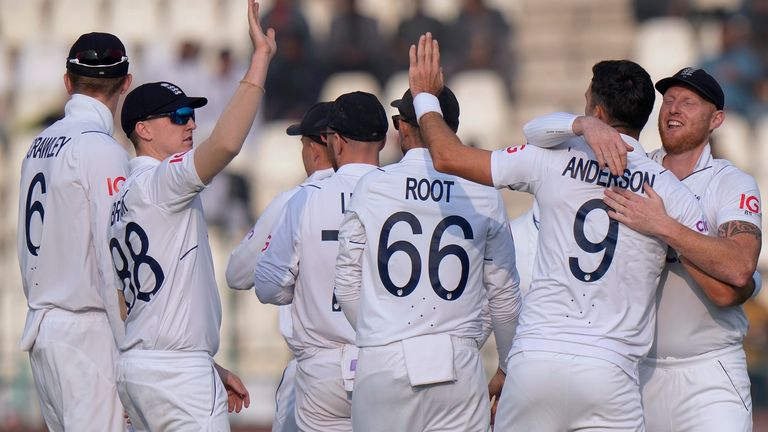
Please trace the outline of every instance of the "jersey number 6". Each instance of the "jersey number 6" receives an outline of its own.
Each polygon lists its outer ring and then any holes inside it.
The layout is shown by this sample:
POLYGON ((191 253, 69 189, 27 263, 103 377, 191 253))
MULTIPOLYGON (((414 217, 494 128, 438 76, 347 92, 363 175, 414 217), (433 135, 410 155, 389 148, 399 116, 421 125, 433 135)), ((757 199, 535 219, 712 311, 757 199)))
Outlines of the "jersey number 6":
MULTIPOLYGON (((414 214, 407 212, 397 212, 390 216, 383 225, 378 244, 378 272, 384 287, 392 294, 398 297, 403 297, 412 293, 418 284, 422 267, 421 255, 415 245, 404 240, 400 240, 388 245, 390 232, 397 223, 404 222, 410 226, 413 234, 422 234, 421 224, 414 214), (408 281, 402 286, 398 286, 392 281, 388 269, 388 263, 395 252, 405 252, 411 260, 411 273, 408 281)), ((473 232, 471 226, 467 220, 460 216, 453 215, 445 218, 438 223, 431 237, 428 260, 428 271, 431 287, 440 298, 450 301, 458 299, 462 294, 467 284, 469 273, 469 257, 465 249, 455 244, 448 244, 440 249, 440 241, 445 231, 451 226, 458 226, 462 231, 465 239, 474 239, 473 232), (461 265, 461 271, 459 283, 453 291, 446 290, 439 278, 439 269, 440 263, 448 254, 457 257, 461 265)))

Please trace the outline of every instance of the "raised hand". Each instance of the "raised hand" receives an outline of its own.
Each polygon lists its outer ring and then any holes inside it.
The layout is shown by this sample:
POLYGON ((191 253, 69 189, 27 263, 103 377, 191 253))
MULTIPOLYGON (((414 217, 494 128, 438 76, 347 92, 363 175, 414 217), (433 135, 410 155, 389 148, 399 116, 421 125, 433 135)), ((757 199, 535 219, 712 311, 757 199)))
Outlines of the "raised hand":
POLYGON ((574 124, 574 130, 577 134, 582 135, 587 143, 594 152, 600 167, 608 166, 612 174, 619 176, 623 174, 627 164, 627 152, 633 150, 633 147, 626 143, 621 137, 617 130, 594 117, 580 117, 574 124))
POLYGON ((266 55, 271 59, 275 54, 277 49, 274 29, 270 28, 264 33, 260 23, 260 4, 255 0, 247 0, 248 5, 249 34, 256 53, 266 55))
POLYGON ((425 92, 430 93, 436 96, 441 92, 444 86, 444 80, 443 73, 440 63, 440 53, 438 41, 433 39, 431 33, 428 32, 419 38, 418 45, 411 45, 409 52, 410 63, 409 72, 409 86, 414 97, 419 93, 425 92))

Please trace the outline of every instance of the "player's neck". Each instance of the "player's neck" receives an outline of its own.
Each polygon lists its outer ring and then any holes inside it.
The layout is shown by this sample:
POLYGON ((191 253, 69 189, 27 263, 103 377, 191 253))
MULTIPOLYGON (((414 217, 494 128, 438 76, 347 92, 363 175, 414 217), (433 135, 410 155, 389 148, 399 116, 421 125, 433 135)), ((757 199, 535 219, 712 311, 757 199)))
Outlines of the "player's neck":
POLYGON ((692 173, 700 157, 703 150, 703 146, 700 146, 685 152, 677 153, 667 153, 662 161, 662 166, 670 171, 679 179, 683 179, 692 173))

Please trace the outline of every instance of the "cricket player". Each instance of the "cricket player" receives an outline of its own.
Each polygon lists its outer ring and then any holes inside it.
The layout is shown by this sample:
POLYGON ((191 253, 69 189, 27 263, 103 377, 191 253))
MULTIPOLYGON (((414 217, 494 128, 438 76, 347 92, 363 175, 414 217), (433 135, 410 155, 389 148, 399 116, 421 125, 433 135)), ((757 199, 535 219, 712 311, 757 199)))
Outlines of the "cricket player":
POLYGON ((377 168, 379 161, 379 152, 383 147, 388 126, 384 109, 374 95, 362 92, 343 94, 334 101, 326 120, 319 125, 326 128, 323 133, 335 174, 323 180, 306 185, 289 200, 279 222, 272 231, 270 243, 256 267, 254 279, 256 293, 262 303, 283 304, 292 303, 293 333, 297 348, 296 397, 296 420, 300 431, 351 431, 351 398, 357 354, 354 331, 343 315, 333 291, 335 261, 338 250, 338 231, 344 213, 348 207, 353 189, 361 176, 377 168))
MULTIPOLYGON (((614 186, 642 194, 646 185, 654 187, 670 204, 669 212, 687 227, 707 232, 697 200, 672 174, 648 159, 636 139, 652 110, 654 95, 651 79, 641 67, 629 61, 604 61, 593 66, 593 78, 586 94, 586 113, 618 126, 634 150, 628 154, 627 170, 617 174, 598 164, 596 156, 582 138, 574 138, 552 151, 524 145, 491 152, 463 146, 441 117, 435 96, 442 86, 438 45, 426 34, 411 51, 410 79, 418 118, 436 167, 484 183, 533 193, 541 208, 541 226, 533 280, 524 304, 508 364, 508 373, 495 422, 499 430, 563 431, 589 428, 644 431, 638 379, 638 362, 650 349, 655 315, 655 295, 666 255, 666 243, 626 228, 608 217, 608 207, 601 201, 606 187, 614 186)), ((567 130, 552 130, 552 135, 571 134, 581 128, 585 118, 573 118, 567 130)))
MULTIPOLYGON (((332 103, 328 102, 320 102, 310 108, 299 123, 287 127, 286 134, 293 136, 301 136, 302 150, 302 161, 308 176, 307 180, 301 185, 276 196, 260 216, 256 224, 230 255, 226 271, 227 282, 231 289, 247 290, 253 287, 254 268, 271 241, 270 233, 284 209, 289 199, 306 185, 328 177, 334 173, 321 133, 325 130, 316 125, 326 119, 332 103)), ((295 419, 295 380, 297 349, 293 336, 293 328, 290 305, 281 305, 279 309, 279 328, 294 357, 285 368, 275 396, 276 409, 272 423, 272 432, 289 432, 297 430, 295 419)))
POLYGON ((215 363, 212 358, 218 350, 221 309, 205 222, 199 193, 240 151, 264 93, 263 85, 270 61, 276 50, 274 30, 263 32, 259 24, 258 3, 248 0, 248 20, 251 40, 254 50, 248 70, 208 140, 193 149, 194 110, 206 104, 206 98, 189 97, 177 86, 168 82, 147 83, 134 89, 127 95, 121 114, 122 127, 136 148, 137 157, 130 162, 130 176, 114 203, 109 225, 110 245, 117 279, 122 282, 126 315, 126 337, 122 344, 118 376, 118 391, 135 428, 142 431, 191 430, 229 431, 228 409, 236 411, 249 404, 249 396, 240 379, 215 363))
MULTIPOLYGON (((649 431, 752 431, 752 407, 746 361, 742 342, 749 326, 741 304, 757 293, 761 283, 759 272, 755 271, 761 247, 761 214, 760 195, 755 179, 725 160, 713 158, 709 141, 712 132, 722 125, 725 118, 725 95, 716 80, 703 69, 685 68, 674 75, 656 82, 656 89, 664 96, 657 123, 663 146, 650 154, 651 158, 675 174, 697 197, 702 205, 710 231, 708 237, 687 229, 669 217, 665 208, 674 205, 649 188, 647 198, 612 190, 606 191, 606 202, 616 211, 610 215, 630 228, 658 237, 670 245, 666 266, 657 295, 658 316, 654 342, 646 359, 641 363, 640 372, 646 426, 649 431)), ((607 138, 607 125, 593 123, 589 133, 596 137, 607 138)), ((611 150, 608 140, 595 140, 594 145, 611 150)))
POLYGON ((107 246, 106 229, 112 199, 122 187, 128 172, 128 152, 113 139, 113 120, 120 96, 130 88, 129 64, 123 43, 114 35, 106 33, 88 33, 79 37, 67 55, 64 83, 70 98, 65 107, 65 117, 46 129, 34 139, 22 163, 21 172, 17 238, 17 248, 24 291, 29 309, 20 345, 21 349, 28 352, 42 414, 49 431, 124 431, 123 411, 115 385, 117 346, 125 334, 119 314, 117 286, 112 277, 112 265, 107 246))
MULTIPOLYGON (((521 305, 515 262, 514 246, 507 223, 503 201, 499 191, 435 171, 417 125, 411 93, 408 89, 402 99, 392 102, 399 112, 393 119, 404 155, 402 161, 369 173, 358 183, 340 229, 335 285, 337 298, 345 315, 357 332, 356 342, 360 349, 353 400, 353 428, 362 431, 434 431, 443 430, 486 431, 490 423, 490 410, 485 377, 477 340, 482 333, 481 309, 486 297, 499 352, 499 364, 502 370, 514 335, 514 329, 521 305)), ((438 96, 447 123, 454 132, 459 122, 459 103, 447 87, 438 96)))

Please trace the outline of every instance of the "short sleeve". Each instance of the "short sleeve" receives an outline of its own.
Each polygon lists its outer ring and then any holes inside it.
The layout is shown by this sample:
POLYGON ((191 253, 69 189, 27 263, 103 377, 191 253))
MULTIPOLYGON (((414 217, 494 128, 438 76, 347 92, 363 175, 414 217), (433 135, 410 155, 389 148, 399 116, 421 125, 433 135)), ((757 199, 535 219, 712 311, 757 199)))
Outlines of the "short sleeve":
POLYGON ((716 226, 710 228, 714 229, 729 221, 743 221, 753 223, 758 227, 762 227, 761 201, 759 189, 754 178, 733 166, 724 167, 722 174, 717 175, 717 180, 710 192, 715 201, 711 203, 716 211, 715 216, 716 226))
POLYGON ((172 212, 177 212, 183 209, 206 187, 197 174, 194 162, 194 149, 189 151, 172 155, 161 162, 159 166, 155 169, 147 191, 150 198, 155 204, 172 212))
POLYGON ((515 190, 527 192, 533 192, 535 188, 536 179, 541 177, 537 172, 544 166, 542 159, 544 155, 548 150, 526 145, 520 145, 522 146, 510 147, 492 152, 491 159, 491 172, 493 184, 497 189, 508 188, 515 190))

